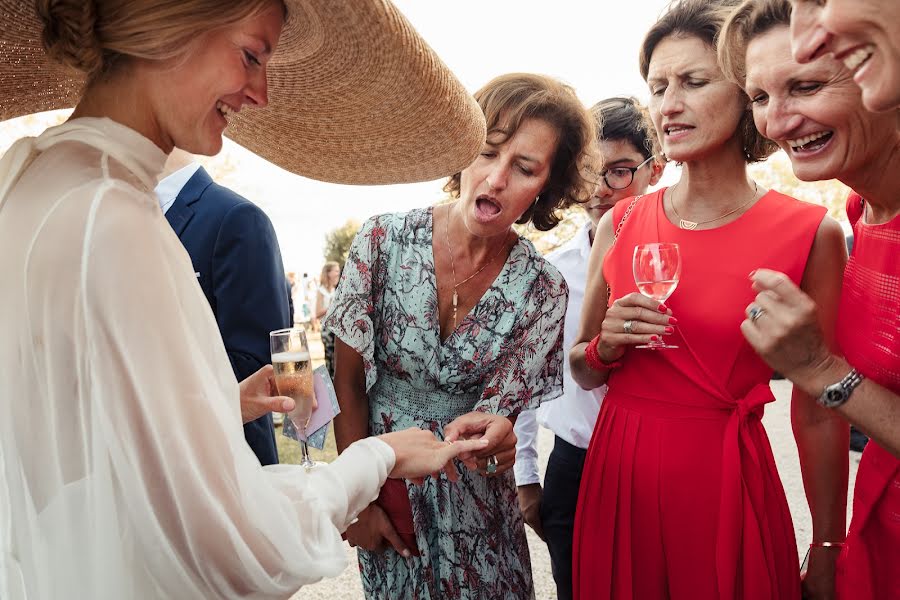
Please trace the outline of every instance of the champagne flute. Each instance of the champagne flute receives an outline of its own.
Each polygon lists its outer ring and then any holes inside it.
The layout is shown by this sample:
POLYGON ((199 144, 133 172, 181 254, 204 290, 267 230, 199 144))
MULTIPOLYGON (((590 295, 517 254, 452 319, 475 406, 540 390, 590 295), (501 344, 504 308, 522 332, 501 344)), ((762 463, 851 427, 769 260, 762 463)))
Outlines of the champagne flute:
MULTIPOLYGON (((288 328, 270 332, 271 357, 275 375, 276 387, 280 395, 291 397, 295 402, 295 408, 286 415, 304 439, 308 436, 306 429, 316 405, 316 401, 314 393, 311 360, 305 332, 302 328, 288 328)), ((307 442, 301 438, 301 466, 310 469, 320 464, 310 459, 307 442)))
MULTIPOLYGON (((639 291, 644 295, 653 299, 661 304, 665 302, 675 290, 679 281, 681 270, 681 259, 678 245, 674 243, 649 243, 637 245, 634 250, 633 259, 633 273, 635 282, 639 291)), ((678 346, 666 344, 662 339, 635 347, 656 349, 677 348, 678 346)))

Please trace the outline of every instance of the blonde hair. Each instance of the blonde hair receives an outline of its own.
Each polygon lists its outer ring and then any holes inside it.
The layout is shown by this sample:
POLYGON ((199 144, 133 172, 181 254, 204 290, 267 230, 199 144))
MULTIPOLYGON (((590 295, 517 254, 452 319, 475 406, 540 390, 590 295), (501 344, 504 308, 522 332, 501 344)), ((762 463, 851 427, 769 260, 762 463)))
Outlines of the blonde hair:
MULTIPOLYGON (((496 77, 474 94, 485 115, 489 133, 502 133, 504 141, 513 136, 526 119, 540 119, 552 125, 559 135, 550 174, 537 202, 533 203, 516 223, 523 224, 532 222, 535 228, 542 231, 548 231, 557 225, 561 219, 557 211, 573 204, 588 201, 594 185, 583 176, 584 168, 591 155, 596 135, 596 128, 593 117, 578 99, 573 88, 547 76, 524 73, 514 73, 496 77)), ((461 173, 455 173, 443 187, 453 198, 459 198, 461 173)))
POLYGON ((747 0, 731 13, 723 27, 717 46, 717 51, 720 67, 727 78, 744 89, 746 81, 746 53, 750 42, 755 38, 779 26, 789 27, 792 10, 789 0, 747 0))
POLYGON ((157 61, 176 59, 187 54, 203 34, 239 23, 246 19, 254 17, 277 4, 285 10, 282 0, 35 0, 36 10, 43 23, 42 42, 47 55, 55 61, 85 73, 89 83, 109 73, 124 58, 136 58, 157 61))
POLYGON ((321 271, 319 281, 319 285, 323 287, 328 287, 328 275, 329 271, 333 269, 337 269, 340 275, 340 266, 338 262, 334 261, 325 262, 321 271))

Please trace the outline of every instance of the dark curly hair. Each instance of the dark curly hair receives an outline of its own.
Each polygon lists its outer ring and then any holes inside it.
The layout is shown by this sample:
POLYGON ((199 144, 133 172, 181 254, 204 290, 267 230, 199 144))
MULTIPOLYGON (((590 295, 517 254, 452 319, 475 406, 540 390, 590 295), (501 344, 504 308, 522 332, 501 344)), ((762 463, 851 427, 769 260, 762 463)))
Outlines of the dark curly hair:
MULTIPOLYGON (((485 114, 488 132, 503 134, 502 141, 513 136, 525 119, 538 119, 546 121, 558 131, 559 139, 549 177, 537 201, 527 209, 516 223, 523 224, 531 222, 537 230, 547 231, 556 226, 562 218, 557 211, 588 200, 593 186, 584 175, 584 165, 589 160, 596 135, 594 119, 578 99, 573 88, 547 76, 523 73, 514 73, 500 76, 492 80, 474 95, 485 114)), ((453 198, 459 198, 461 173, 455 173, 443 187, 453 198)))

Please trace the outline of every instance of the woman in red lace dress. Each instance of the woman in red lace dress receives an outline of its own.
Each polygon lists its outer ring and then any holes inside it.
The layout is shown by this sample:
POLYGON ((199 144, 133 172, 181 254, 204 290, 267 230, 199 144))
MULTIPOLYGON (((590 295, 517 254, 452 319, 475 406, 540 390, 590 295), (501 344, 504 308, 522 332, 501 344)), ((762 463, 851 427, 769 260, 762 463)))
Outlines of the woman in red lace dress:
POLYGON ((745 337, 772 367, 870 436, 857 473, 852 520, 847 539, 835 538, 833 547, 814 544, 811 552, 838 554, 838 590, 840 598, 867 599, 900 598, 900 395, 900 217, 900 137, 897 112, 876 114, 865 111, 860 93, 844 64, 828 54, 804 65, 791 59, 790 4, 785 0, 756 0, 735 14, 721 41, 723 56, 730 55, 735 78, 743 83, 753 103, 754 118, 759 131, 777 142, 791 158, 795 174, 804 181, 837 178, 855 190, 847 202, 847 213, 854 230, 853 250, 844 275, 837 325, 837 338, 842 355, 831 352, 817 323, 818 305, 780 273, 760 269, 752 278, 758 294, 747 310, 759 316, 742 324, 745 337), (804 93, 796 93, 801 81, 804 93))
MULTIPOLYGON (((714 42, 723 20, 724 1, 691 0, 673 5, 645 37, 640 64, 651 91, 650 110, 667 158, 683 164, 682 178, 674 187, 621 203, 601 220, 591 258, 587 293, 578 344, 570 356, 573 376, 586 389, 608 381, 608 389, 587 455, 576 518, 574 580, 578 599, 799 599, 801 592, 795 537, 785 496, 761 420, 764 405, 774 399, 768 384, 772 372, 740 335, 744 309, 754 296, 748 273, 762 267, 779 269, 830 310, 826 316, 833 322, 840 286, 840 269, 846 256, 842 231, 823 209, 759 187, 747 176, 746 164, 766 157, 773 149, 756 133, 741 89, 725 79, 717 64, 714 42), (659 241, 679 243, 684 268, 676 291, 663 307, 636 292, 631 267, 634 244, 659 241), (633 347, 661 336, 679 348, 654 351, 633 347), (607 282, 614 302, 606 309, 607 282)), ((828 537, 844 534, 848 427, 799 390, 793 397, 793 422, 816 533, 828 537)), ((816 558, 808 584, 825 588, 832 582, 834 563, 816 558)))

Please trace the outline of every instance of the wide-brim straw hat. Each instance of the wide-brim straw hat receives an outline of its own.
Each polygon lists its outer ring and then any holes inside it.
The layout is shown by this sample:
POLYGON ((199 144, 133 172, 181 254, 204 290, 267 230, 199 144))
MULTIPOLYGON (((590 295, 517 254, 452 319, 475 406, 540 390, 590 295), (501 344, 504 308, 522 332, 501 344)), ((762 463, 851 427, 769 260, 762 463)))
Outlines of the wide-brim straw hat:
MULTIPOLYGON (((475 159, 485 139, 484 115, 474 99, 400 12, 387 0, 284 0, 289 14, 277 48, 268 65, 269 105, 263 109, 245 109, 231 118, 225 134, 242 146, 289 171, 323 181, 353 184, 383 184, 432 180, 461 171, 475 159)), ((0 0, 0 120, 48 110, 74 107, 85 81, 81 75, 48 59, 40 45, 42 26, 31 0, 0 0)))

